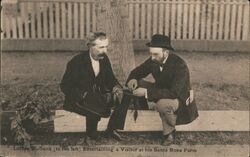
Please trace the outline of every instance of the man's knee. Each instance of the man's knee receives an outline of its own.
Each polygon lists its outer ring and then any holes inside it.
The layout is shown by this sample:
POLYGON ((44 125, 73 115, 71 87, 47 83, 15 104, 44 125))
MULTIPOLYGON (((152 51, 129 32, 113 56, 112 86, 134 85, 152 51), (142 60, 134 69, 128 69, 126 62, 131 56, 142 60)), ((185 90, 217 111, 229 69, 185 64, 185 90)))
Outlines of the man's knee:
POLYGON ((176 111, 178 109, 179 103, 177 99, 161 99, 156 102, 156 106, 155 106, 157 111, 160 112, 165 112, 172 113, 176 111))

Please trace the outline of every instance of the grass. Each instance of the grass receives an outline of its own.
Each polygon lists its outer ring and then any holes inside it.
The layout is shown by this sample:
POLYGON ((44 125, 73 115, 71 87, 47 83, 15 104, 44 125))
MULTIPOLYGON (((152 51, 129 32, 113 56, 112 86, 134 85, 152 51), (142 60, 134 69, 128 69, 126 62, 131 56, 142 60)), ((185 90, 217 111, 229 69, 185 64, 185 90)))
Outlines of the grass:
MULTIPOLYGON (((236 54, 238 53, 203 53, 179 52, 178 54, 185 59, 189 67, 191 75, 191 80, 199 110, 249 110, 249 77, 248 54, 244 53, 236 54)), ((45 103, 50 103, 52 104, 57 103, 58 108, 61 107, 63 100, 63 96, 59 88, 59 84, 65 69, 66 63, 77 53, 50 53, 39 52, 35 53, 2 53, 2 84, 1 89, 2 101, 2 106, 4 110, 14 110, 20 106, 21 102, 26 100, 26 97, 32 95, 32 93, 39 91, 38 94, 39 98, 43 99, 45 103)), ((147 52, 138 52, 135 56, 137 65, 143 62, 148 56, 147 52)))

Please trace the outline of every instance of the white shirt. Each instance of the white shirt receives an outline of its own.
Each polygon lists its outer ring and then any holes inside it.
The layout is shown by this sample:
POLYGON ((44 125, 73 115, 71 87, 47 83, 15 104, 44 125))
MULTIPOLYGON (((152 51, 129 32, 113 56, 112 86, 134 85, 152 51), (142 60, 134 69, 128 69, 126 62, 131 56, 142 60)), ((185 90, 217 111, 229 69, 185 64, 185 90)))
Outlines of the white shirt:
POLYGON ((100 71, 100 65, 99 60, 97 60, 93 59, 90 53, 89 53, 92 65, 93 70, 96 77, 99 73, 100 71))
MULTIPOLYGON (((164 59, 163 64, 165 64, 167 60, 168 56, 167 54, 167 57, 164 59)), ((163 69, 162 65, 161 67, 160 65, 160 71, 164 70, 163 69)))

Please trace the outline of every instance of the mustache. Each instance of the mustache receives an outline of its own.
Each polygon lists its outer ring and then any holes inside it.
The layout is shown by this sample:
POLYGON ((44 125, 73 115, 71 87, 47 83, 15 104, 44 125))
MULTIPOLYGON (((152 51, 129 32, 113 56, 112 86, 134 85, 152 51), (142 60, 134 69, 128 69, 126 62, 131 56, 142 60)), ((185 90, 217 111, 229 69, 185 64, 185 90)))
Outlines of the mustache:
POLYGON ((105 53, 101 53, 103 54, 98 54, 98 57, 104 57, 105 55, 105 53))

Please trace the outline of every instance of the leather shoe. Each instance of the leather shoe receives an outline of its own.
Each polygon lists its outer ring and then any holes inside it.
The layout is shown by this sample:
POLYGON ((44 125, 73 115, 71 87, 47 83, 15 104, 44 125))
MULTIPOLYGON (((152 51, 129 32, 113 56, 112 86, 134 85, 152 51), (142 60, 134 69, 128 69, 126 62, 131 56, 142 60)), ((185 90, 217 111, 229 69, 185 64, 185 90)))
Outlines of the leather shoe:
POLYGON ((90 146, 92 146, 96 144, 96 139, 94 139, 88 136, 86 136, 84 140, 84 144, 90 146))
POLYGON ((120 134, 115 130, 106 130, 105 133, 105 137, 110 138, 110 137, 113 138, 118 141, 122 141, 123 140, 120 134))
POLYGON ((174 143, 175 138, 175 134, 176 130, 173 131, 167 135, 166 134, 163 138, 163 140, 161 144, 161 145, 166 146, 168 146, 174 143))

